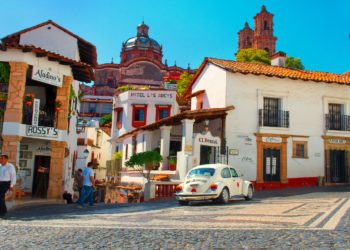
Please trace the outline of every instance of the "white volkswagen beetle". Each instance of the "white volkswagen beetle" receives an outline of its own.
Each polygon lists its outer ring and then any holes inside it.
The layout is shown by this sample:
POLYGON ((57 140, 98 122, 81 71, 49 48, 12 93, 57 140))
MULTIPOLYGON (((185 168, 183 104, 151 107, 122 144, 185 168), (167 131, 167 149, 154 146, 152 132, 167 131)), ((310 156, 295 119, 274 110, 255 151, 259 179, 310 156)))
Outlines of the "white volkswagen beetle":
POLYGON ((176 193, 175 195, 180 205, 186 205, 191 201, 213 200, 222 203, 228 203, 229 200, 235 196, 242 196, 247 200, 252 200, 254 190, 253 185, 250 181, 244 180, 239 176, 234 168, 230 166, 222 164, 207 164, 195 167, 190 170, 185 178, 184 183, 180 184, 176 187, 176 193))

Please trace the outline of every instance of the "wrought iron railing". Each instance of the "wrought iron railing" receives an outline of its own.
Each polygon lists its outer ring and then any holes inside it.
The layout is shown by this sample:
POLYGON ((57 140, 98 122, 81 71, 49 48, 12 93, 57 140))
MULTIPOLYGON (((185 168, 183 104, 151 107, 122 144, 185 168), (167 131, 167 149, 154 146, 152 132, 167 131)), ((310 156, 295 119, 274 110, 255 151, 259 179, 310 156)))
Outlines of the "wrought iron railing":
POLYGON ((86 120, 85 120, 81 118, 77 118, 76 128, 76 132, 79 133, 84 132, 85 130, 86 124, 87 124, 86 120))
MULTIPOLYGON (((38 126, 53 127, 55 126, 55 114, 56 114, 54 110, 40 110, 39 115, 39 119, 38 126)), ((33 113, 32 106, 28 106, 24 105, 23 107, 23 111, 22 124, 30 125, 34 125, 32 123, 32 119, 33 113)))
POLYGON ((348 131, 350 131, 350 116, 346 115, 334 114, 326 114, 325 117, 326 125, 326 129, 329 130, 348 131))
POLYGON ((278 110, 268 109, 259 109, 259 126, 274 127, 289 128, 289 111, 278 110))

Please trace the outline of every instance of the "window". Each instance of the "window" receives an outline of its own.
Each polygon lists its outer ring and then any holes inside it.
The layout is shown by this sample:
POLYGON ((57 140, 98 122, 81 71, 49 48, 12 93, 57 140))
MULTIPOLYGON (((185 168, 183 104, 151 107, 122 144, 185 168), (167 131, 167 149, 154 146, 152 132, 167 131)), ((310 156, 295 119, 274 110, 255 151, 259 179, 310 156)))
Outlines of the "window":
POLYGON ((267 21, 264 21, 264 30, 269 30, 269 29, 267 21))
POLYGON ((196 108, 197 110, 202 109, 203 109, 203 96, 205 95, 201 94, 197 96, 196 99, 196 108))
POLYGON ((171 106, 164 106, 156 105, 156 121, 161 120, 159 119, 163 119, 170 116, 171 108, 171 106))
POLYGON ((91 113, 96 113, 96 103, 88 103, 88 112, 91 113))
POLYGON ((329 129, 332 130, 342 130, 342 123, 343 115, 342 117, 343 109, 343 105, 341 104, 329 103, 328 106, 329 124, 329 129))
POLYGON ((280 100, 277 98, 266 98, 265 96, 264 101, 264 120, 263 125, 266 126, 278 127, 278 116, 280 108, 280 100))
POLYGON ((191 178, 195 176, 213 176, 215 172, 215 169, 211 168, 197 168, 199 169, 195 169, 191 171, 190 172, 187 177, 187 178, 191 178))
POLYGON ((234 170, 236 169, 230 168, 230 170, 232 177, 238 177, 238 175, 236 171, 234 170))
POLYGON ((225 169, 222 169, 221 173, 221 177, 224 178, 231 178, 230 170, 227 168, 223 168, 225 169))
POLYGON ((103 104, 102 105, 102 114, 111 114, 112 109, 112 105, 110 104, 105 104, 107 103, 103 104))
POLYGON ((128 144, 126 144, 125 149, 125 159, 128 159, 128 144))
POLYGON ((133 136, 132 139, 132 153, 133 155, 137 153, 137 141, 136 136, 133 136))
POLYGON ((307 147, 307 142, 305 141, 293 141, 293 158, 308 158, 307 147))
POLYGON ((133 113, 132 126, 135 127, 140 127, 146 125, 147 115, 147 105, 133 105, 133 113))
POLYGON ((116 121, 116 126, 119 130, 122 126, 123 112, 123 111, 122 107, 121 109, 117 110, 116 121))

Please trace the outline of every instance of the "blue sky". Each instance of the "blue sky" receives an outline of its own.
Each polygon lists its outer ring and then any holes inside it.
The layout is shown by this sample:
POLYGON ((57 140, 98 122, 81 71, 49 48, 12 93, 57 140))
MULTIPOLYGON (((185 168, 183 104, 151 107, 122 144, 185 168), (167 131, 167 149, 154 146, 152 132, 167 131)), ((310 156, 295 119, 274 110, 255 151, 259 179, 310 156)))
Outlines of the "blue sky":
POLYGON ((163 59, 168 59, 168 64, 172 65, 176 61, 179 66, 186 67, 189 62, 192 67, 198 67, 205 57, 213 57, 225 59, 234 59, 234 54, 237 50, 238 38, 237 33, 243 26, 246 20, 253 28, 253 16, 260 11, 261 5, 266 5, 268 11, 274 14, 274 28, 275 34, 278 38, 276 48, 285 52, 289 55, 301 58, 306 68, 311 70, 341 73, 350 70, 349 56, 350 52, 350 0, 252 0, 246 1, 240 0, 135 0, 131 1, 119 0, 62 0, 58 1, 50 0, 13 0, 9 1, 0 0, 2 12, 0 16, 0 37, 40 23, 50 19, 92 43, 97 47, 99 64, 109 62, 113 56, 115 62, 119 62, 121 46, 122 42, 136 34, 136 26, 144 19, 146 24, 150 26, 150 36, 163 45, 163 59))

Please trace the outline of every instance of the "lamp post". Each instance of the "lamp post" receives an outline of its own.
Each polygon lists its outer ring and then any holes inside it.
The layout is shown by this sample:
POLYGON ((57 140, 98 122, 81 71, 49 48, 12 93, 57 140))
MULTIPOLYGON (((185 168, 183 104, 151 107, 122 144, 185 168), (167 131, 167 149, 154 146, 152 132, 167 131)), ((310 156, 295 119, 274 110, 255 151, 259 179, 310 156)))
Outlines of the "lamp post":
POLYGON ((87 159, 89 155, 89 152, 86 148, 83 152, 83 158, 86 159, 87 159))

